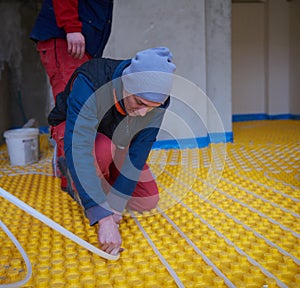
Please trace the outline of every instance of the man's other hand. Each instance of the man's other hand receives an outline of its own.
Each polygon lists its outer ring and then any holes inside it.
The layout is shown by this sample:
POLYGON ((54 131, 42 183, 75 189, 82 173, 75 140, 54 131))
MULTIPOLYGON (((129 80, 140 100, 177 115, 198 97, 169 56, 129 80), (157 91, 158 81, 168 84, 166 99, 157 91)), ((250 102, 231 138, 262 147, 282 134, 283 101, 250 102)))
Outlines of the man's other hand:
POLYGON ((78 32, 73 32, 75 33, 67 33, 66 37, 67 41, 68 48, 68 52, 72 57, 80 59, 84 56, 85 52, 85 39, 82 33, 78 32))

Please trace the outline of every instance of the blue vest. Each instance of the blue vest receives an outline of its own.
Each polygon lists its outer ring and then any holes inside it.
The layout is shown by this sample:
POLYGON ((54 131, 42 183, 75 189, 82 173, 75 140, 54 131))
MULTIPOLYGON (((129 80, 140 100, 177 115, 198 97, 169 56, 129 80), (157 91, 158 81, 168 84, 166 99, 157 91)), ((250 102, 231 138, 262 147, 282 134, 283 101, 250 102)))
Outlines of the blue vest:
MULTIPOLYGON (((82 23, 82 32, 85 37, 86 47, 86 51, 93 57, 101 57, 111 32, 113 5, 113 0, 78 0, 78 9, 79 19, 82 23)), ((44 0, 42 7, 30 34, 30 38, 35 41, 42 41, 54 38, 67 38, 64 29, 58 27, 57 25, 53 7, 52 0, 44 0)))
MULTIPOLYGON (((145 164, 152 146, 155 141, 166 110, 170 102, 170 98, 158 108, 151 111, 143 117, 139 116, 133 117, 120 114, 115 105, 115 101, 113 95, 113 87, 117 90, 116 96, 119 103, 121 104, 123 95, 121 78, 124 68, 129 65, 131 60, 117 60, 105 58, 96 58, 88 61, 75 70, 66 87, 65 91, 57 95, 56 101, 56 105, 49 115, 48 119, 50 126, 55 126, 66 120, 66 128, 64 138, 64 148, 68 166, 81 200, 82 204, 86 210, 98 204, 89 196, 86 190, 86 186, 81 183, 78 177, 78 171, 74 163, 78 160, 77 155, 82 155, 78 164, 82 167, 87 163, 93 163, 93 157, 91 152, 93 148, 95 136, 97 131, 104 134, 111 139, 116 146, 121 147, 129 146, 130 163, 126 159, 121 170, 121 174, 114 183, 112 191, 116 191, 117 196, 122 192, 121 196, 126 198, 132 194, 137 183, 137 179, 145 164), (80 150, 73 150, 74 144, 78 145, 77 138, 79 134, 77 129, 81 129, 83 137, 79 136, 84 143, 80 150), (133 166, 136 170, 136 177, 130 179, 126 177, 124 172, 132 171, 133 166), (79 117, 79 113, 85 109, 89 112, 89 117, 79 117), (71 83, 73 89, 71 92, 71 83)), ((99 178, 96 174, 94 165, 87 165, 84 169, 84 179, 88 179, 91 195, 101 195, 101 201, 105 201, 105 193, 99 183, 99 178)), ((106 216, 110 214, 107 212, 100 212, 107 215, 106 216)))

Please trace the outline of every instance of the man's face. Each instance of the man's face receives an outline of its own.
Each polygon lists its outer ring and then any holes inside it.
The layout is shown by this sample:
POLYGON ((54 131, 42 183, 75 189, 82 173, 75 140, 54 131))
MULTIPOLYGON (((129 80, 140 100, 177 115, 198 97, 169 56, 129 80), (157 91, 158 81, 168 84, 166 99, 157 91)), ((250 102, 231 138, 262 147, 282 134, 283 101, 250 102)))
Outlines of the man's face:
POLYGON ((124 90, 123 94, 123 98, 125 109, 129 116, 144 116, 154 108, 161 106, 161 103, 157 102, 151 102, 153 101, 146 100, 136 95, 130 94, 125 90, 124 90))

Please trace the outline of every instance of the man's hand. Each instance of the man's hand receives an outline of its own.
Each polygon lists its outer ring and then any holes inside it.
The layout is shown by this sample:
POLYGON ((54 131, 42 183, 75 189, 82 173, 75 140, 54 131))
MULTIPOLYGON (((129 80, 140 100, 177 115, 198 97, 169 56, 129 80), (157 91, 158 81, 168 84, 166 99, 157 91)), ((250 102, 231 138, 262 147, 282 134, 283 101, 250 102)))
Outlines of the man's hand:
POLYGON ((119 225, 122 219, 122 215, 121 212, 118 211, 114 209, 111 209, 111 210, 114 214, 112 215, 115 222, 115 223, 119 225))
POLYGON ((68 52, 72 57, 81 59, 84 55, 85 51, 85 39, 82 33, 80 32, 76 32, 72 33, 67 33, 66 37, 68 46, 68 52))
POLYGON ((104 218, 99 221, 98 236, 98 240, 102 250, 110 254, 114 255, 118 254, 121 246, 122 242, 117 223, 112 214, 109 216, 104 218))

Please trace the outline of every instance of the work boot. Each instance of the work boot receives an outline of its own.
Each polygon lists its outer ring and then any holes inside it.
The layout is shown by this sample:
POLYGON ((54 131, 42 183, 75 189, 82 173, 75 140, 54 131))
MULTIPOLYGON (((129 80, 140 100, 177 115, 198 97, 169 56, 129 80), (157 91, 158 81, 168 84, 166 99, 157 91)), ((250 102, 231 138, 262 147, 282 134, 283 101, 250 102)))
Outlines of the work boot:
POLYGON ((53 176, 56 177, 61 178, 61 189, 66 192, 67 190, 67 185, 68 185, 66 177, 62 175, 58 163, 58 159, 63 156, 59 156, 58 154, 58 150, 56 142, 52 137, 50 140, 50 141, 53 146, 52 166, 53 176))
POLYGON ((63 157, 59 157, 57 163, 58 163, 58 167, 60 171, 62 180, 64 178, 66 182, 65 184, 66 184, 64 188, 62 186, 62 190, 66 192, 79 204, 81 204, 80 201, 78 194, 76 190, 73 185, 73 181, 69 171, 67 167, 67 165, 65 157, 61 156, 63 157))

